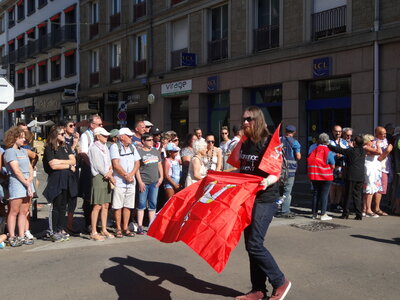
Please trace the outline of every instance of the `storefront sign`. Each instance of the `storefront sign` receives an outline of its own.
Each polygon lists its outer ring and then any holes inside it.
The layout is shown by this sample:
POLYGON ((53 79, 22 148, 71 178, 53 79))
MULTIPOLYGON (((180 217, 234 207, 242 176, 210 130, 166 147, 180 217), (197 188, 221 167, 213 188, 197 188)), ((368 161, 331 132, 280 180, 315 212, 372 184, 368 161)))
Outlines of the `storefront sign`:
POLYGON ((197 65, 196 53, 183 53, 185 52, 181 53, 181 62, 182 66, 191 66, 193 67, 197 65))
POLYGON ((34 101, 35 113, 42 113, 58 111, 61 109, 61 103, 62 93, 52 93, 54 94, 50 94, 42 95, 34 97, 34 101))
POLYGON ((322 58, 314 59, 313 64, 313 77, 316 78, 327 77, 331 75, 331 67, 332 69, 331 57, 324 57, 322 58))
POLYGON ((192 90, 192 80, 182 80, 184 81, 180 81, 163 84, 161 86, 161 95, 165 97, 166 96, 170 96, 190 93, 192 90))
POLYGON ((219 87, 219 77, 217 76, 210 76, 212 77, 208 77, 207 82, 207 88, 208 92, 214 92, 218 91, 219 87))

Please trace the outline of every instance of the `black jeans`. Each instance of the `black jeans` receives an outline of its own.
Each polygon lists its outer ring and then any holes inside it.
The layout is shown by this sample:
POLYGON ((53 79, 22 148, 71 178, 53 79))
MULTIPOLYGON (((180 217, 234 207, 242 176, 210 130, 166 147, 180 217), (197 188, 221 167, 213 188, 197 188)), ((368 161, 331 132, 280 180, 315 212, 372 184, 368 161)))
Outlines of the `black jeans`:
POLYGON ((246 249, 248 253, 250 262, 250 273, 252 286, 252 290, 257 291, 266 291, 266 282, 267 278, 273 287, 277 288, 284 284, 285 280, 285 276, 281 271, 270 252, 264 247, 264 239, 270 224, 277 210, 277 203, 269 203, 255 202, 252 212, 252 222, 244 231, 245 243, 246 249))
POLYGON ((59 232, 66 229, 66 207, 69 197, 69 191, 65 190, 61 190, 63 191, 53 200, 51 207, 51 211, 49 215, 51 219, 49 220, 50 230, 53 232, 59 232))
POLYGON ((362 192, 363 182, 361 181, 356 181, 346 180, 345 185, 345 194, 343 211, 343 215, 348 215, 349 213, 350 203, 353 202, 355 212, 357 217, 362 217, 361 203, 362 201, 362 192))

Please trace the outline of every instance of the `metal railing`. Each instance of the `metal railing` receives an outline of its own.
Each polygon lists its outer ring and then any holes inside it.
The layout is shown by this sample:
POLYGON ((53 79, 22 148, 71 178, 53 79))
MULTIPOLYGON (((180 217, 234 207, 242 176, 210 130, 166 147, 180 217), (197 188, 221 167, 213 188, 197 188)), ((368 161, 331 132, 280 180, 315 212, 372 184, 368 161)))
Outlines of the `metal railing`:
POLYGON ((312 15, 312 36, 314 40, 341 33, 346 32, 347 18, 347 6, 341 6, 332 9, 313 14, 312 15))
POLYGON ((139 3, 134 5, 134 20, 136 20, 146 15, 146 1, 139 3))
POLYGON ((110 70, 110 78, 111 82, 118 80, 121 78, 121 70, 120 66, 116 67, 111 67, 110 70))
POLYGON ((99 31, 99 23, 95 23, 90 25, 90 33, 89 31, 90 39, 91 39, 96 36, 98 35, 99 31))
POLYGON ((48 35, 50 35, 51 48, 52 47, 56 47, 69 42, 74 43, 77 41, 76 25, 66 25, 64 26, 56 29, 48 35))
POLYGON ((228 57, 228 41, 227 37, 222 39, 210 41, 208 43, 208 59, 209 61, 213 61, 223 59, 228 57))
POLYGON ((171 68, 174 69, 181 67, 182 67, 182 53, 183 53, 188 51, 188 48, 182 48, 184 49, 176 50, 171 52, 171 68))
POLYGON ((120 26, 120 20, 121 14, 119 13, 117 13, 111 16, 110 17, 110 30, 112 30, 117 27, 120 26))
POLYGON ((26 61, 27 57, 27 46, 25 45, 23 46, 18 48, 17 51, 17 62, 21 62, 21 63, 26 61))
POLYGON ((279 25, 271 25, 269 26, 262 27, 254 30, 254 50, 255 52, 267 49, 279 47, 279 25))
POLYGON ((90 86, 94 86, 99 84, 99 72, 94 72, 90 73, 90 86))
POLYGON ((134 75, 135 77, 146 74, 146 66, 147 62, 144 58, 144 60, 136 61, 134 63, 134 75))

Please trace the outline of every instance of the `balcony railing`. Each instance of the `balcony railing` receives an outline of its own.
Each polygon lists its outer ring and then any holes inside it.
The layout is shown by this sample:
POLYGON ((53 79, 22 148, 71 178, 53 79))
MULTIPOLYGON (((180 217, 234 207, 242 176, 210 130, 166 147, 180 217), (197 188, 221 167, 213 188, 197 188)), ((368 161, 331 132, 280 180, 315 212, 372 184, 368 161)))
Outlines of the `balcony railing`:
POLYGON ((226 38, 222 38, 224 39, 209 41, 208 44, 208 59, 209 61, 213 61, 223 59, 228 57, 228 39, 226 38))
POLYGON ((8 23, 8 28, 13 28, 11 27, 15 26, 15 20, 9 20, 8 23))
POLYGON ((7 55, 5 55, 1 57, 1 64, 3 67, 8 66, 9 62, 9 56, 7 55))
POLYGON ((33 40, 35 41, 29 41, 27 45, 27 54, 28 58, 32 58, 39 53, 38 40, 33 40))
POLYGON ((90 86, 94 86, 99 84, 99 72, 94 72, 90 73, 90 86))
POLYGON ((347 6, 341 6, 332 9, 313 14, 312 15, 312 36, 314 40, 318 40, 318 39, 341 33, 346 32, 347 16, 347 6))
POLYGON ((174 5, 184 1, 186 0, 171 0, 171 5, 174 5))
POLYGON ((27 45, 25 45, 17 49, 17 62, 20 62, 21 63, 26 61, 27 57, 27 45))
POLYGON ((41 35, 38 39, 38 44, 39 52, 47 52, 51 47, 50 38, 50 34, 43 34, 45 35, 41 35))
POLYGON ((187 52, 188 50, 188 48, 182 48, 184 49, 176 50, 171 52, 171 68, 174 69, 182 67, 182 53, 187 52))
POLYGON ((146 74, 146 62, 148 62, 144 59, 145 60, 135 61, 134 64, 134 75, 135 77, 146 74))
POLYGON ((14 51, 10 51, 8 55, 8 63, 11 64, 15 64, 16 62, 17 55, 17 51, 13 50, 14 51))
POLYGON ((120 66, 116 67, 111 67, 110 70, 110 78, 111 82, 118 80, 121 78, 121 71, 120 66))
POLYGON ((272 26, 267 26, 260 28, 255 29, 254 32, 254 50, 255 52, 267 49, 274 48, 279 46, 279 26, 277 25, 270 25, 272 26))
POLYGON ((111 16, 110 17, 110 30, 112 30, 117 27, 120 26, 120 15, 121 17, 120 13, 117 13, 111 16))
POLYGON ((134 19, 136 20, 146 15, 146 1, 139 3, 134 5, 134 19))
POLYGON ((99 31, 99 23, 94 23, 96 24, 91 24, 90 27, 90 39, 91 39, 96 36, 98 35, 99 31))
POLYGON ((74 43, 77 41, 76 26, 77 25, 66 25, 64 26, 56 29, 52 32, 50 33, 51 37, 50 38, 52 47, 57 47, 63 44, 70 42, 70 43, 74 43))

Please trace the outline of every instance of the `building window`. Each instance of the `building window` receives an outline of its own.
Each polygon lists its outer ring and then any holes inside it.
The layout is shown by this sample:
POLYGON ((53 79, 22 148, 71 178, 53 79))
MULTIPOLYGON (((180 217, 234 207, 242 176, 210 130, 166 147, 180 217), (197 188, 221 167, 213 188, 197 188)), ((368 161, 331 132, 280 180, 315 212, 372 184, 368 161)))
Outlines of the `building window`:
POLYGON ((210 40, 208 43, 208 55, 209 61, 220 60, 228 57, 228 5, 224 5, 219 7, 218 7, 211 10, 210 27, 210 40))
POLYGON ((120 0, 111 0, 111 6, 110 25, 110 30, 112 30, 115 28, 120 26, 120 20, 121 16, 120 12, 121 8, 121 4, 120 0))
POLYGON ((134 0, 134 20, 136 20, 146 15, 146 0, 134 0))
POLYGON ((93 50, 91 53, 90 75, 90 85, 93 86, 99 84, 99 54, 98 50, 93 50))
POLYGON ((251 99, 252 104, 260 107, 264 114, 266 122, 270 131, 274 132, 278 125, 281 121, 282 117, 282 85, 277 85, 275 86, 270 86, 258 88, 252 90, 251 99))
MULTIPOLYGON (((210 94, 208 98, 208 117, 209 115, 208 122, 208 132, 220 133, 222 126, 229 126, 230 110, 230 103, 229 92, 223 92, 221 93, 210 94)), ((220 136, 218 133, 215 137, 219 145, 220 140, 220 136)))
POLYGON ((135 54, 134 71, 134 75, 137 76, 141 75, 146 74, 146 70, 147 50, 147 37, 146 33, 144 33, 136 36, 135 43, 135 54))
POLYGON ((58 55, 51 58, 51 80, 54 81, 61 79, 61 66, 60 55, 58 55))
POLYGON ((121 71, 120 67, 121 63, 121 44, 119 43, 113 43, 111 47, 111 64, 110 77, 111 81, 115 81, 120 79, 121 77, 121 71))
POLYGON ((111 0, 111 11, 112 13, 110 14, 114 15, 120 13, 121 9, 121 4, 120 0, 111 0))
POLYGON ((15 12, 14 7, 12 7, 8 9, 8 28, 10 28, 14 26, 15 26, 15 12))
POLYGON ((75 49, 73 50, 71 50, 64 53, 65 59, 65 77, 69 77, 75 75, 76 75, 76 53, 75 49))
POLYGON ((27 86, 30 87, 34 86, 36 84, 36 80, 35 65, 32 65, 27 67, 27 86))
POLYGON ((96 1, 91 3, 90 12, 91 10, 91 15, 90 34, 90 39, 94 38, 93 37, 98 35, 99 29, 99 3, 96 1))
POLYGON ((28 16, 34 13, 36 9, 35 4, 36 0, 27 0, 27 14, 28 16))
POLYGON ((46 4, 47 6, 47 0, 38 0, 38 7, 39 9, 45 6, 46 4))
POLYGON ((24 69, 19 69, 21 70, 16 71, 17 75, 17 89, 20 90, 24 89, 25 87, 25 78, 24 69))
POLYGON ((254 51, 259 51, 280 46, 279 45, 279 15, 280 9, 279 4, 280 0, 256 0, 255 22, 254 39, 254 51))
POLYGON ((39 79, 39 84, 42 84, 47 83, 47 61, 45 60, 38 63, 39 79))
POLYGON ((0 16, 0 33, 3 33, 5 30, 5 19, 4 14, 0 16))
POLYGON ((346 32, 347 24, 347 0, 338 0, 334 1, 324 0, 314 0, 314 10, 312 16, 312 38, 315 40, 337 34, 341 33, 346 32))
POLYGON ((187 19, 182 19, 172 23, 172 41, 171 64, 172 69, 178 68, 182 66, 182 53, 188 51, 188 24, 187 19))
POLYGON ((17 3, 17 9, 18 21, 20 21, 24 19, 25 17, 24 4, 24 0, 19 0, 17 3))

